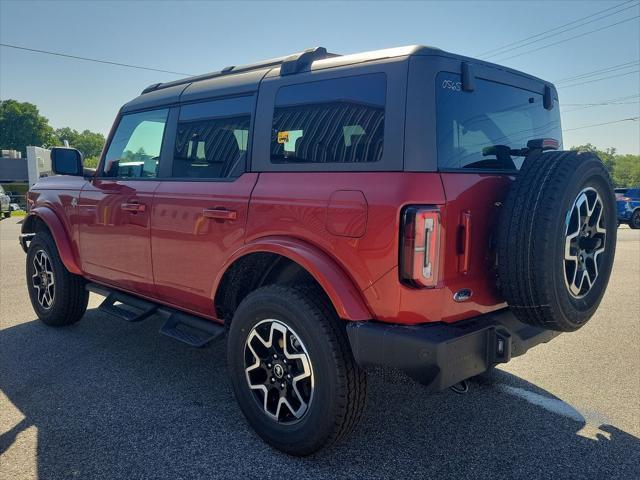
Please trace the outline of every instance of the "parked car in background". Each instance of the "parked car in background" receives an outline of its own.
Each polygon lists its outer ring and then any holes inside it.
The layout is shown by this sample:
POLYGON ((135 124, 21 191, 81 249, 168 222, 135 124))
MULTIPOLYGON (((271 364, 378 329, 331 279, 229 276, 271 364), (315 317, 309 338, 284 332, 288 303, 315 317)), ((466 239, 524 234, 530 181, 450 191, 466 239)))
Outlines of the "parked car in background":
POLYGON ((5 192, 2 186, 0 184, 0 216, 4 218, 10 217, 11 213, 11 209, 10 205, 11 201, 10 197, 5 192))
POLYGON ((39 179, 28 194, 29 212, 19 237, 26 254, 26 281, 33 308, 45 325, 62 326, 79 321, 87 310, 88 290, 107 296, 99 309, 127 321, 140 321, 158 313, 167 319, 160 332, 197 348, 227 334, 227 368, 236 398, 248 421, 265 441, 287 453, 305 456, 342 438, 357 424, 365 406, 366 367, 385 366, 401 369, 432 392, 455 386, 561 334, 581 329, 596 311, 607 286, 616 247, 617 223, 613 187, 606 168, 595 154, 563 151, 557 90, 551 83, 515 70, 426 47, 414 46, 342 56, 317 48, 252 65, 225 68, 221 72, 150 86, 120 110, 96 171, 88 174, 77 149, 52 148, 53 176, 39 179))
POLYGON ((618 220, 619 224, 627 224, 634 229, 640 229, 640 187, 634 187, 632 188, 625 188, 615 189, 615 193, 616 199, 618 220))

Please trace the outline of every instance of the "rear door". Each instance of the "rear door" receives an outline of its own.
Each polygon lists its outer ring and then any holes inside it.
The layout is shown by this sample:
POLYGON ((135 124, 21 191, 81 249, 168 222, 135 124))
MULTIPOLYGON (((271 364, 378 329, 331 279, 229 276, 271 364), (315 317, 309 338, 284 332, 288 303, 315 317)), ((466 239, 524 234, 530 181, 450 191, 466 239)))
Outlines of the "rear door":
POLYGON ((552 137, 562 146, 559 110, 555 100, 551 109, 545 108, 543 97, 544 83, 528 80, 524 83, 515 75, 496 74, 487 68, 476 77, 473 90, 467 91, 461 88, 461 74, 441 71, 435 78, 437 139, 437 160, 446 196, 446 252, 456 252, 458 261, 445 264, 444 281, 453 291, 463 288, 472 289, 475 298, 490 304, 497 300, 495 265, 495 240, 501 205, 525 158, 515 151, 526 147, 529 140, 552 137))
POLYGON ((150 223, 153 194, 159 184, 157 179, 165 130, 169 109, 160 109, 123 115, 113 135, 102 163, 94 179, 83 188, 78 204, 80 257, 83 271, 89 276, 102 282, 109 283, 119 288, 150 296, 154 294, 150 244, 150 223))
POLYGON ((249 199, 259 174, 245 172, 255 99, 254 94, 181 105, 177 121, 169 134, 171 138, 172 165, 169 178, 164 179, 155 192, 151 221, 151 247, 153 254, 153 269, 157 295, 162 300, 204 315, 213 315, 213 284, 217 274, 226 259, 243 244, 249 199))

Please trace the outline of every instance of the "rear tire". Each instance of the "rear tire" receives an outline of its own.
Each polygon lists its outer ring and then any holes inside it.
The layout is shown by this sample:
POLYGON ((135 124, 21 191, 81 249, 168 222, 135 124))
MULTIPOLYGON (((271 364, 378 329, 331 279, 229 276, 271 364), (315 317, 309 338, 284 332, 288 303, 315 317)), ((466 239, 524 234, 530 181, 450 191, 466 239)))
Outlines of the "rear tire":
POLYGON ((640 229, 640 209, 637 209, 633 214, 629 222, 629 224, 630 228, 635 229, 640 229))
POLYGON ((289 454, 301 456, 308 455, 345 437, 358 423, 364 407, 366 390, 366 375, 355 362, 346 336, 345 327, 321 293, 315 290, 270 284, 251 293, 241 303, 232 320, 228 340, 228 365, 232 386, 241 410, 250 424, 262 439, 274 447, 289 454), (292 408, 284 404, 277 410, 284 397, 292 408), (273 339, 270 346, 265 346, 265 340, 273 339), (304 357, 296 359, 291 355, 304 357), (286 379, 292 373, 292 379, 286 379))
POLYGON ((27 286, 32 305, 39 319, 47 325, 55 327, 69 325, 75 323, 81 319, 87 308, 89 293, 85 288, 85 280, 81 277, 70 273, 63 264, 58 253, 54 240, 47 231, 39 231, 30 243, 27 255, 26 268, 27 286))
POLYGON ((609 174, 598 157, 590 153, 564 152, 545 153, 534 158, 527 158, 506 199, 501 217, 498 239, 498 271, 500 288, 508 304, 521 321, 537 326, 560 331, 575 331, 584 325, 597 309, 607 286, 615 254, 617 223, 615 197, 609 174))

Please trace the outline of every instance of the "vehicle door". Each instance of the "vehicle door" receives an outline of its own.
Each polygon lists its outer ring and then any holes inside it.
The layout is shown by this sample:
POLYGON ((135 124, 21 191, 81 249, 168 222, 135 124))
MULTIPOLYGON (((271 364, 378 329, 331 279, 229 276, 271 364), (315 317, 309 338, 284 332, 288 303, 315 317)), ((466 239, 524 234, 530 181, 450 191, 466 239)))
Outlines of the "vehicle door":
POLYGON ((166 108, 122 115, 112 137, 95 177, 81 192, 79 203, 79 232, 80 256, 83 271, 90 277, 102 282, 143 295, 154 296, 150 243, 150 222, 153 194, 159 184, 157 180, 165 129, 169 112, 166 108))
POLYGON ((213 315, 213 284, 220 269, 227 258, 243 244, 249 199, 259 174, 245 171, 255 99, 254 95, 249 95, 181 105, 176 128, 170 134, 173 140, 171 177, 162 182, 155 191, 151 220, 151 244, 156 292, 164 301, 204 315, 213 315))

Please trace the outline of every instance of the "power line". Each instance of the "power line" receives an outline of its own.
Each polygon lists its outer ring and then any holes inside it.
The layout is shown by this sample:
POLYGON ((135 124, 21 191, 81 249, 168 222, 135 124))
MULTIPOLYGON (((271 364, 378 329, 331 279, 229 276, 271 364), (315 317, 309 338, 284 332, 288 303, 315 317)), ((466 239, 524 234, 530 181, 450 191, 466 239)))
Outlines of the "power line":
POLYGON ((617 6, 609 8, 565 25, 528 38, 542 37, 531 41, 524 43, 526 39, 515 43, 520 45, 513 46, 510 48, 503 47, 495 50, 497 51, 486 56, 488 58, 494 57, 545 40, 590 24, 618 14, 622 12, 638 6, 638 4, 630 5, 626 7, 608 14, 599 16, 593 19, 556 32, 549 35, 541 36, 552 31, 557 30, 565 26, 571 25, 613 9, 616 9, 631 2, 627 2, 617 6))
POLYGON ((582 106, 601 105, 605 105, 609 102, 614 102, 628 100, 640 97, 640 94, 635 94, 633 95, 619 97, 603 100, 597 103, 563 103, 562 107, 563 106, 582 106))
POLYGON ((180 72, 171 71, 155 68, 117 62, 92 58, 84 57, 62 53, 31 48, 10 44, 0 43, 0 46, 3 47, 32 52, 74 59, 79 60, 99 63, 143 70, 165 73, 181 76, 193 76, 191 74, 180 72))
POLYGON ((624 122, 629 121, 638 121, 640 117, 636 116, 637 117, 631 117, 623 119, 607 122, 600 123, 596 124, 586 125, 569 129, 563 129, 563 132, 571 131, 576 130, 606 125, 624 122))
POLYGON ((640 17, 640 15, 635 15, 637 16, 632 17, 595 29, 561 40, 533 49, 523 52, 504 58, 498 60, 500 62, 538 51, 549 47, 564 43, 568 41, 588 35, 597 32, 631 21, 636 19, 640 17))
POLYGON ((476 56, 482 56, 489 55, 494 56, 494 53, 517 44, 542 36, 546 34, 580 22, 614 9, 616 9, 634 1, 635 0, 629 0, 618 5, 611 7, 605 9, 592 14, 542 32, 525 38, 481 53, 476 56))
POLYGON ((563 89, 571 88, 576 86, 588 84, 608 79, 614 78, 618 78, 636 73, 640 72, 640 70, 634 70, 634 71, 618 74, 590 80, 573 84, 561 86, 558 88, 563 89))
POLYGON ((639 64, 640 64, 640 60, 637 60, 629 62, 604 68, 569 77, 565 77, 554 82, 556 84, 578 80, 589 77, 597 75, 603 73, 607 73, 619 70, 623 70, 639 64))
POLYGON ((636 105, 640 104, 640 99, 635 101, 623 102, 616 102, 596 104, 586 105, 581 106, 573 108, 567 110, 563 110, 563 113, 568 113, 589 108, 606 106, 619 105, 636 105))

